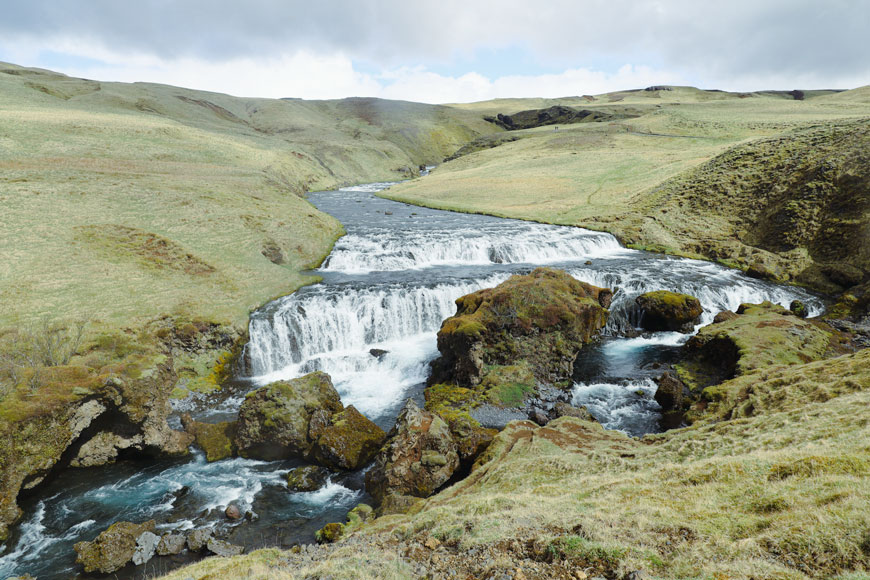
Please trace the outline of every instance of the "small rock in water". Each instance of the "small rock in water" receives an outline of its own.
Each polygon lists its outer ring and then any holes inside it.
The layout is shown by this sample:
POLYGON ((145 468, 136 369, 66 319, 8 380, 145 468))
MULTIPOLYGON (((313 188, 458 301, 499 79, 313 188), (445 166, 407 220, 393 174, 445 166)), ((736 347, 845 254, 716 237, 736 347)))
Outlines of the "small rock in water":
POLYGON ((239 506, 234 502, 228 505, 225 510, 225 514, 228 519, 233 520, 239 520, 243 518, 243 514, 239 506))
POLYGON ((294 469, 290 471, 287 477, 288 486, 291 491, 298 492, 308 492, 315 491, 324 485, 329 474, 329 472, 326 468, 318 466, 302 466, 294 469))
POLYGON ((157 554, 161 556, 180 554, 185 549, 186 541, 184 534, 176 534, 168 533, 163 535, 157 545, 157 554))
POLYGON ((373 348, 369 350, 369 352, 372 356, 380 360, 383 356, 387 354, 389 351, 383 349, 373 348))
POLYGON ((789 310, 799 317, 804 318, 808 318, 809 312, 806 306, 802 301, 798 300, 794 300, 790 303, 789 310))
POLYGON ((138 537, 135 551, 132 558, 132 562, 136 565, 141 565, 149 561, 154 556, 159 539, 157 535, 149 531, 146 531, 138 537))
POLYGON ((241 555, 244 551, 244 547, 240 546, 212 537, 208 541, 206 546, 209 551, 217 556, 228 557, 241 555))

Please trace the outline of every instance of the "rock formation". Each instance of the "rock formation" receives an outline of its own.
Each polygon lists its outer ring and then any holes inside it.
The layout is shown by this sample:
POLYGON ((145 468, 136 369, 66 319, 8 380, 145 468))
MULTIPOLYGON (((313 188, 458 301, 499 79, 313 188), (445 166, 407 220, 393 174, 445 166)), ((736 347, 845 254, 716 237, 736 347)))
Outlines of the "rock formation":
POLYGON ((642 294, 636 298, 636 302, 643 312, 640 324, 647 330, 654 331, 677 331, 691 334, 703 311, 699 300, 693 296, 667 291, 656 291, 642 294))

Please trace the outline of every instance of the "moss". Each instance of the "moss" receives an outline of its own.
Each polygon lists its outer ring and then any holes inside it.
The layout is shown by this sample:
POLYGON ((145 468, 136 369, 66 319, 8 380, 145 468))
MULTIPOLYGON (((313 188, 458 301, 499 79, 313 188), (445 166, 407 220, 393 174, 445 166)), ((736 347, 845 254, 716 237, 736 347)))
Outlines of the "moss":
POLYGON ((339 540, 344 534, 344 526, 339 523, 329 523, 315 533, 315 538, 318 543, 333 543, 339 540))
POLYGON ((491 365, 486 367, 479 387, 484 393, 485 398, 493 404, 504 407, 522 407, 526 397, 536 391, 536 380, 527 361, 520 361, 519 364, 502 366, 498 365, 491 365))

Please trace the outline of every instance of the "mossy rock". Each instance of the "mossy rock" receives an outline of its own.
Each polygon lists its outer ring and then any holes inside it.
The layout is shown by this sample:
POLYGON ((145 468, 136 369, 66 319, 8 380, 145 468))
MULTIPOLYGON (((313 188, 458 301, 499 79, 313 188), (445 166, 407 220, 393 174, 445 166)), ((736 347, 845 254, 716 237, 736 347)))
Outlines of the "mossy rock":
POLYGON ((287 478, 287 483, 290 490, 296 492, 310 492, 315 491, 324 485, 329 475, 329 471, 325 468, 321 466, 310 465, 295 468, 288 473, 287 478))
POLYGON ((643 312, 641 324, 646 330, 655 331, 677 331, 687 333, 692 332, 703 311, 699 299, 689 295, 662 290, 642 294, 636 298, 636 302, 643 312))
POLYGON ((339 523, 329 523, 315 533, 315 538, 318 543, 333 543, 339 540, 344 533, 344 526, 339 523))
POLYGON ((212 462, 232 457, 236 454, 235 437, 237 429, 237 421, 213 423, 215 424, 194 421, 188 413, 182 416, 182 422, 186 431, 194 436, 196 445, 205 452, 207 461, 212 462))
POLYGON ((328 374, 318 371, 290 381, 278 381, 249 393, 240 407, 236 443, 240 456, 269 460, 293 457, 306 457, 310 453, 313 442, 309 440, 309 423, 315 412, 323 410, 331 414, 344 409, 328 374))
POLYGON ((355 470, 369 462, 380 448, 386 436, 385 432, 351 405, 331 417, 330 424, 322 429, 312 446, 310 458, 320 464, 334 469, 347 470, 355 470))
MULTIPOLYGON (((438 346, 441 356, 434 364, 430 384, 452 384, 464 388, 472 388, 481 383, 487 367, 516 365, 524 360, 534 379, 550 383, 570 380, 573 370, 573 362, 581 347, 592 340, 606 323, 612 292, 577 280, 563 271, 549 268, 539 268, 527 275, 516 275, 494 288, 481 290, 457 299, 457 314, 445 320, 438 334, 438 346)), ((509 399, 508 404, 514 404, 517 398, 511 390, 500 389, 494 394, 498 400, 500 394, 509 399)), ((531 387, 534 381, 518 381, 531 387)))
POLYGON ((97 572, 108 574, 117 571, 132 561, 137 545, 137 540, 145 532, 154 532, 156 525, 154 519, 142 524, 136 524, 129 522, 117 522, 104 531, 92 542, 80 542, 75 544, 74 548, 78 555, 76 562, 83 565, 86 573, 97 572))

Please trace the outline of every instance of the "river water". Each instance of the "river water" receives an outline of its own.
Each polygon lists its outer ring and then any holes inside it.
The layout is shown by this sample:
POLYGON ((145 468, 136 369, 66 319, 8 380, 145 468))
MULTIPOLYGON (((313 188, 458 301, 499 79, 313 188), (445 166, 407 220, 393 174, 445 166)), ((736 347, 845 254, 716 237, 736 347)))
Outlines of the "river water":
MULTIPOLYGON (((562 268, 580 280, 616 290, 602 341, 584 349, 575 366, 574 404, 586 406, 604 426, 638 436, 658 430, 659 408, 653 399, 658 363, 671 361, 687 336, 679 333, 657 333, 626 339, 640 318, 633 299, 642 292, 665 289, 697 295, 705 309, 701 325, 709 324, 716 313, 745 303, 767 300, 787 306, 795 297, 806 302, 814 316, 822 311, 822 301, 800 289, 758 281, 711 263, 676 258, 625 249, 611 235, 579 229, 427 209, 381 199, 372 194, 391 184, 374 184, 309 195, 312 204, 341 220, 347 231, 317 272, 324 281, 272 302, 252 315, 247 353, 250 364, 225 399, 190 409, 199 420, 223 420, 236 414, 245 392, 274 380, 292 378, 318 369, 330 373, 345 405, 351 404, 387 430, 407 397, 421 399, 429 362, 437 356, 436 333, 442 321, 455 313, 454 299, 542 265, 562 268), (372 348, 387 352, 375 357, 372 348)), ((0 578, 25 573, 47 580, 73 577, 77 572, 73 543, 92 539, 114 521, 156 519, 161 530, 181 530, 208 525, 217 527, 229 541, 253 547, 311 541, 314 531, 329 521, 341 521, 348 510, 366 498, 360 473, 336 474, 323 489, 309 493, 290 493, 283 478, 296 461, 270 462, 234 459, 208 464, 199 453, 180 461, 127 462, 103 468, 69 470, 22 502, 26 515, 0 557, 0 578), (230 524, 221 514, 231 501, 256 514, 254 521, 230 524)), ((129 566, 116 574, 118 578, 151 578, 187 561, 182 557, 155 559, 138 569, 129 566)))

